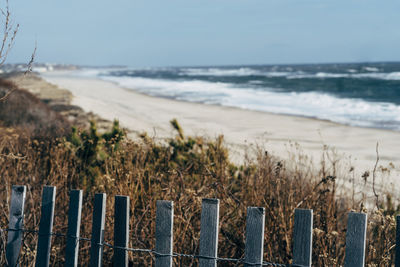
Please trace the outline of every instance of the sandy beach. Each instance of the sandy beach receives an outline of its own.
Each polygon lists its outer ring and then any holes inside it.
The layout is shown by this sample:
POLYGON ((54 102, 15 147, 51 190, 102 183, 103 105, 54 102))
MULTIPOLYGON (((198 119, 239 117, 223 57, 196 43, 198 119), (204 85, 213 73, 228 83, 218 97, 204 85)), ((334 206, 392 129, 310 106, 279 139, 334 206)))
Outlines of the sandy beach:
MULTIPOLYGON (((147 132, 151 136, 158 138, 171 137, 174 133, 169 122, 172 118, 177 118, 187 135, 205 135, 213 138, 223 133, 228 146, 233 152, 233 160, 240 161, 246 149, 256 145, 261 147, 273 155, 286 159, 293 156, 293 152, 303 151, 316 165, 320 162, 324 147, 334 152, 337 158, 341 158, 342 169, 346 171, 354 166, 356 176, 360 177, 363 172, 373 170, 377 159, 376 144, 379 143, 379 166, 389 167, 391 179, 385 181, 386 186, 390 186, 395 183, 400 163, 400 156, 398 152, 400 145, 400 132, 367 128, 353 127, 321 120, 293 116, 279 115, 267 113, 213 105, 198 104, 148 96, 120 87, 113 83, 93 78, 80 77, 67 72, 49 72, 41 75, 46 81, 68 90, 73 94, 72 104, 82 107, 86 111, 91 111, 108 120, 119 119, 122 126, 132 131, 131 135, 135 138, 135 133, 147 132)), ((326 159, 331 161, 335 160, 330 152, 331 157, 326 159)))

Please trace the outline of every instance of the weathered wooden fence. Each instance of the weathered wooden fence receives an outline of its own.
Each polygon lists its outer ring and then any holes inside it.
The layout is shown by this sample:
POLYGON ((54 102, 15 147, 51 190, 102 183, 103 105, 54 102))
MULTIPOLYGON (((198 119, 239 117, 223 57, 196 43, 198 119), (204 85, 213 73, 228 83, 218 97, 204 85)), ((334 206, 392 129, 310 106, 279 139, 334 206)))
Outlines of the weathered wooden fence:
MULTIPOLYGON (((218 261, 231 261, 248 266, 311 266, 312 248, 313 211, 306 209, 296 209, 294 215, 293 252, 293 264, 268 263, 263 261, 263 252, 265 209, 261 207, 247 207, 245 254, 243 259, 219 258, 217 254, 218 248, 219 199, 203 199, 202 204, 199 255, 186 255, 173 252, 173 201, 157 200, 155 249, 134 249, 128 247, 129 233, 129 198, 125 196, 115 196, 115 212, 114 245, 104 243, 105 216, 106 206, 106 194, 96 194, 94 201, 90 255, 90 266, 102 266, 103 247, 106 245, 114 249, 114 266, 128 266, 128 251, 143 251, 151 253, 155 256, 155 267, 172 266, 172 257, 187 256, 198 258, 200 267, 216 267, 218 261)), ((8 232, 8 238, 6 246, 6 258, 9 266, 17 266, 24 230, 23 224, 24 216, 24 206, 26 191, 26 186, 12 186, 8 232)), ((51 186, 45 186, 43 190, 40 222, 38 236, 36 266, 49 266, 52 236, 57 234, 52 233, 56 192, 56 188, 51 186)), ((366 238, 367 215, 362 213, 349 213, 346 236, 345 267, 359 267, 364 266, 366 238)), ((71 190, 68 217, 68 230, 66 236, 65 266, 77 266, 79 243, 82 239, 79 232, 81 219, 82 197, 82 190, 71 190)), ((400 248, 399 244, 400 234, 399 227, 396 228, 396 267, 400 267, 400 248)), ((398 226, 400 222, 400 217, 397 217, 398 226)))

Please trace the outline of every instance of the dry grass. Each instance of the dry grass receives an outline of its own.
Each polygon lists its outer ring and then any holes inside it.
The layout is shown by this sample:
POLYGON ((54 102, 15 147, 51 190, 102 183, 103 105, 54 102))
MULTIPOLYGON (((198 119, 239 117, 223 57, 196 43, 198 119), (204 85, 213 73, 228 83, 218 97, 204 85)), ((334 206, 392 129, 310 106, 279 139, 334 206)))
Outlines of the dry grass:
MULTIPOLYGON (((260 150, 256 160, 244 162, 240 167, 231 163, 222 137, 212 140, 202 138, 185 137, 178 123, 174 122, 178 135, 162 145, 143 134, 140 142, 122 139, 122 132, 115 129, 108 134, 98 135, 94 124, 89 132, 76 131, 68 138, 55 138, 48 136, 38 139, 20 129, 0 128, 0 135, 0 192, 1 228, 7 227, 10 192, 12 184, 24 184, 28 186, 25 214, 26 228, 38 229, 41 193, 43 185, 57 186, 57 194, 54 231, 67 233, 68 190, 79 188, 84 190, 83 215, 81 236, 90 237, 93 198, 95 193, 104 192, 108 194, 105 239, 112 244, 113 235, 113 195, 126 195, 130 197, 131 211, 129 247, 138 248, 154 248, 156 200, 162 199, 175 201, 174 236, 174 252, 198 254, 201 198, 217 198, 221 199, 219 247, 219 256, 241 258, 244 253, 244 239, 246 206, 261 206, 266 208, 264 259, 271 262, 290 263, 294 211, 297 207, 314 209, 313 266, 338 266, 343 263, 347 212, 352 209, 359 211, 364 209, 361 202, 353 201, 352 196, 338 195, 336 177, 341 171, 336 163, 322 162, 318 170, 312 169, 304 156, 296 155, 291 162, 282 161, 260 150), (12 157, 6 155, 16 155, 21 157, 12 157)), ((394 215, 398 212, 388 199, 380 210, 370 211, 368 230, 367 261, 368 266, 390 266, 394 259, 395 222, 394 215)), ((33 266, 37 236, 26 233, 21 254, 21 266, 33 266)), ((63 265, 65 239, 53 238, 51 261, 53 266, 63 265)), ((129 259, 133 265, 150 265, 152 260, 149 255, 129 253, 129 259)), ((88 263, 89 243, 81 242, 80 261, 83 267, 88 263)), ((177 266, 195 266, 197 260, 174 258, 177 266)), ((105 265, 111 265, 112 250, 105 248, 105 265)), ((4 253, 0 253, 0 264, 4 266, 4 253)), ((4 232, 0 248, 4 249, 4 232)), ((230 266, 224 262, 218 266, 230 266)))

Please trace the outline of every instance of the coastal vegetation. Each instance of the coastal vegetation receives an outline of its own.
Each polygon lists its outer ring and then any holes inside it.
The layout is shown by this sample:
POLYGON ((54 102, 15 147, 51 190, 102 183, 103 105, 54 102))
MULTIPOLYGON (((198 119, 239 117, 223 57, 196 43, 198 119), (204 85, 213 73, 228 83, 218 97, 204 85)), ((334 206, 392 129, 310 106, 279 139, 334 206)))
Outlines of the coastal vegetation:
MULTIPOLYGON (((309 208, 314 210, 313 262, 314 266, 340 266, 344 261, 346 214, 351 210, 369 212, 366 262, 368 266, 388 266, 394 263, 395 217, 399 211, 389 195, 381 195, 376 205, 366 208, 366 199, 359 196, 357 191, 341 190, 337 179, 342 175, 352 175, 352 170, 341 168, 337 161, 330 160, 329 151, 320 151, 326 155, 318 165, 312 164, 308 157, 300 152, 294 153, 290 159, 283 160, 260 148, 253 152, 256 157, 245 157, 240 164, 231 162, 223 136, 211 139, 200 136, 187 136, 176 119, 170 121, 177 135, 159 142, 143 132, 136 140, 128 139, 116 120, 108 131, 100 133, 94 120, 89 127, 74 126, 64 117, 28 92, 15 88, 13 94, 0 104, 0 190, 1 228, 8 226, 9 203, 11 186, 15 184, 27 184, 27 198, 25 206, 25 228, 37 230, 40 217, 40 202, 43 184, 57 186, 54 232, 67 232, 68 192, 72 189, 84 189, 84 195, 81 236, 90 237, 94 193, 107 192, 107 208, 105 241, 113 243, 113 195, 128 195, 131 202, 130 237, 129 246, 135 248, 154 248, 156 201, 162 199, 175 201, 174 252, 198 254, 201 198, 216 198, 221 199, 219 249, 218 256, 240 258, 244 255, 244 239, 246 206, 261 206, 266 208, 264 260, 278 263, 290 263, 294 208, 309 208)), ((25 233, 21 257, 21 266, 33 266, 38 235, 25 233)), ((54 236, 51 257, 52 266, 59 266, 64 262, 65 239, 54 236)), ((134 266, 139 265, 149 266, 153 260, 149 254, 130 252, 129 259, 134 266)), ((84 266, 88 265, 89 244, 82 241, 80 245, 80 263, 84 266)), ((197 260, 190 258, 174 258, 177 266, 195 266, 197 260)), ((1 81, 1 94, 5 95, 15 85, 1 81)), ((104 264, 111 265, 113 251, 106 247, 104 264)), ((0 250, 5 251, 6 232, 1 232, 0 250)), ((4 253, 0 253, 0 266, 5 264, 4 253)), ((225 262, 218 266, 230 266, 225 262)))

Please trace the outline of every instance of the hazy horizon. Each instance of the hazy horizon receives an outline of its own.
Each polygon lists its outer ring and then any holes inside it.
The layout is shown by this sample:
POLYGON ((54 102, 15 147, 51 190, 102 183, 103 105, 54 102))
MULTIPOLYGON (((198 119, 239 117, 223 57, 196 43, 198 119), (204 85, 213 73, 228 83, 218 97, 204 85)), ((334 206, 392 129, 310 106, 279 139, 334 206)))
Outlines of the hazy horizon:
MULTIPOLYGON (((243 67, 272 66, 297 66, 320 65, 360 65, 367 64, 365 65, 384 64, 396 64, 400 63, 400 60, 396 61, 372 61, 336 62, 315 62, 293 63, 285 63, 247 64, 226 64, 204 65, 175 65, 153 66, 133 66, 121 64, 101 64, 97 65, 83 64, 65 63, 61 62, 41 62, 35 61, 32 65, 42 65, 46 64, 55 65, 68 65, 75 66, 83 68, 100 68, 115 67, 134 68, 138 69, 155 68, 204 68, 215 67, 222 68, 243 67)), ((5 63, 5 65, 9 64, 14 65, 27 65, 28 61, 26 62, 9 62, 5 63)))

